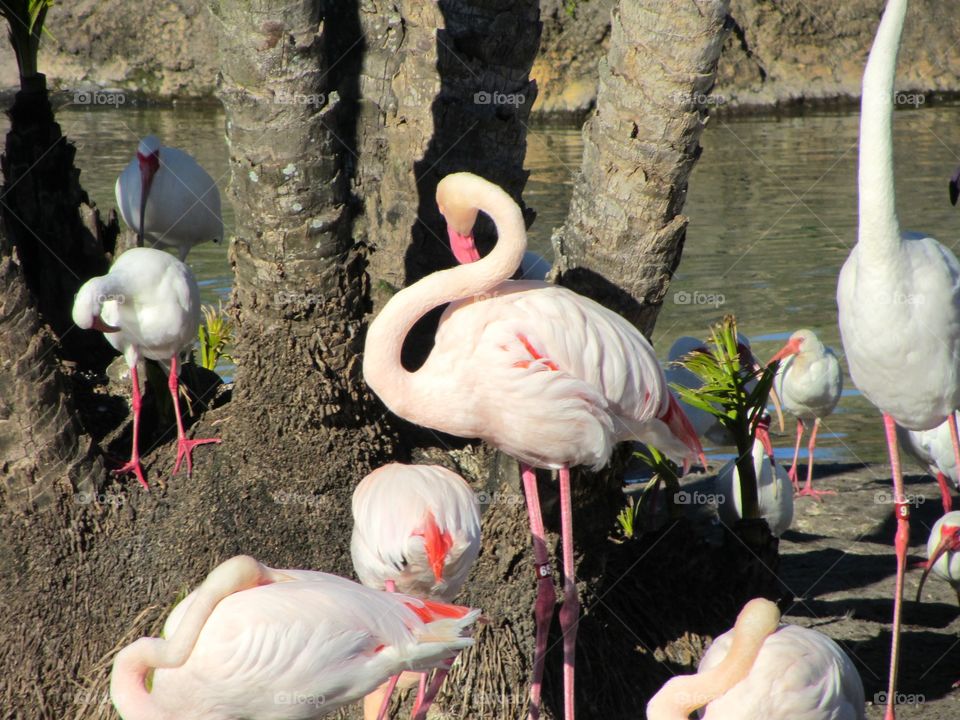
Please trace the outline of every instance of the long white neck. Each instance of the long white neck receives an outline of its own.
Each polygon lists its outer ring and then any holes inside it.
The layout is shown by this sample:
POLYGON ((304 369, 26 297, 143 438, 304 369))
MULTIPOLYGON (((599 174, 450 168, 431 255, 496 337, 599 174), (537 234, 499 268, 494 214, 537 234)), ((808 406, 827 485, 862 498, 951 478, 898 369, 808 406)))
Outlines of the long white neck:
POLYGON ((238 556, 226 561, 213 570, 194 593, 190 604, 171 637, 167 639, 147 637, 141 638, 119 652, 115 658, 111 678, 110 696, 123 720, 176 720, 176 716, 166 713, 146 688, 146 675, 152 668, 173 668, 181 666, 187 661, 208 618, 222 599, 236 592, 260 585, 290 579, 281 573, 262 565, 249 556, 238 556))
POLYGON ((895 202, 892 127, 895 75, 901 36, 908 0, 889 0, 880 23, 864 72, 861 104, 858 183, 859 199, 859 218, 858 241, 861 245, 861 251, 876 257, 890 256, 899 249, 901 241, 895 202))
POLYGON ((511 276, 519 266, 526 248, 526 232, 521 211, 511 197, 497 186, 474 176, 464 175, 461 196, 470 198, 465 203, 489 215, 497 227, 498 242, 489 254, 476 262, 433 273, 399 292, 390 300, 369 326, 364 351, 363 373, 367 383, 391 411, 413 422, 428 417, 431 379, 417 372, 408 372, 401 366, 401 351, 405 337, 416 322, 430 310, 446 303, 480 294, 494 287, 511 276))

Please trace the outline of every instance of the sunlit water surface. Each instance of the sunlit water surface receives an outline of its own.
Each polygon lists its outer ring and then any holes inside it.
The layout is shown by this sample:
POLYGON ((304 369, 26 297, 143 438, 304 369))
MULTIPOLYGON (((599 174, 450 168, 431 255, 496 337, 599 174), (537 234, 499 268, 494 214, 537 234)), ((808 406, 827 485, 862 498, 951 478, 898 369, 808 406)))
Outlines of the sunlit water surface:
MULTIPOLYGON (((712 119, 703 139, 704 152, 693 173, 685 212, 690 219, 684 254, 656 326, 653 341, 661 357, 680 334, 704 335, 709 325, 728 313, 735 313, 761 359, 768 359, 795 328, 810 327, 842 356, 836 313, 836 276, 856 236, 856 174, 858 115, 849 113, 778 118, 712 119)), ((77 145, 82 184, 101 208, 112 208, 114 179, 133 154, 138 139, 151 132, 193 154, 218 182, 224 197, 229 180, 223 113, 212 108, 180 107, 161 109, 88 110, 67 107, 57 113, 64 131, 77 145)), ((956 251, 960 213, 947 202, 947 180, 958 162, 956 135, 960 106, 942 105, 897 113, 895 123, 898 207, 903 228, 927 231, 956 251)), ((524 198, 539 214, 531 232, 531 247, 548 256, 550 231, 563 221, 583 145, 578 127, 534 128, 528 139, 527 167, 532 171, 524 198)), ((880 416, 845 377, 844 396, 834 415, 824 422, 818 445, 818 457, 837 461, 883 461, 885 454, 880 416)), ((206 244, 193 249, 188 260, 197 274, 205 304, 227 299, 232 281, 226 247, 206 244)), ((788 420, 787 436, 777 443, 779 456, 791 456, 793 423, 788 420)), ((233 230, 232 209, 224 202, 224 219, 228 238, 233 230)))

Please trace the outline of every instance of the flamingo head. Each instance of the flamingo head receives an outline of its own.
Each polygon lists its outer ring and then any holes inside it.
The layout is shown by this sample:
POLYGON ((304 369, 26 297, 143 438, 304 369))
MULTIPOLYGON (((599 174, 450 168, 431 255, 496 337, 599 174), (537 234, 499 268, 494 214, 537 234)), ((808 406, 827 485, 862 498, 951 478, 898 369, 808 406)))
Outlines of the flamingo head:
POLYGON ((155 175, 160 166, 160 157, 161 143, 155 135, 148 135, 139 142, 137 153, 137 158, 140 171, 141 183, 140 206, 140 226, 138 232, 138 243, 142 246, 145 223, 144 218, 146 202, 155 175))
POLYGON ((438 584, 443 582, 443 573, 448 553, 453 544, 453 539, 449 530, 441 531, 432 512, 428 510, 422 528, 414 532, 413 535, 423 537, 425 550, 429 564, 438 584))
POLYGON ((458 262, 462 264, 474 262, 481 257, 475 246, 473 230, 478 214, 477 203, 464 197, 462 186, 456 183, 456 179, 461 173, 447 176, 438 183, 436 194, 437 205, 446 222, 452 251, 458 262))
POLYGON ((946 553, 960 551, 960 525, 951 525, 945 522, 940 528, 940 540, 937 546, 924 565, 924 570, 917 591, 916 601, 919 603, 923 586, 929 573, 937 562, 946 553))

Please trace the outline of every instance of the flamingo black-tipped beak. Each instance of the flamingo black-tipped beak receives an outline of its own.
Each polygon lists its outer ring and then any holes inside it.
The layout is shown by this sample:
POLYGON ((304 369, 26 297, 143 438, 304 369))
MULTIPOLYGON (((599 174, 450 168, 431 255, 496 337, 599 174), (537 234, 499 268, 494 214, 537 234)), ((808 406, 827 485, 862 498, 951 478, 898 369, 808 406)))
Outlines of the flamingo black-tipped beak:
POLYGON ((770 458, 771 464, 775 464, 774 451, 769 433, 769 422, 765 419, 757 423, 755 436, 761 443, 767 456, 770 458))
MULTIPOLYGON (((771 385, 769 398, 773 405, 777 417, 779 428, 782 433, 785 429, 785 425, 781 402, 777 393, 773 385, 771 385)), ((747 352, 750 366, 753 372, 760 374, 763 370, 763 366, 752 352, 747 348, 747 352)), ((772 460, 773 456, 772 451, 768 452, 772 460)), ((767 435, 767 440, 769 443, 769 435, 767 435)), ((772 363, 772 359, 768 365, 772 363)))
MULTIPOLYGON (((665 423, 672 432, 691 452, 702 464, 705 470, 707 466, 707 462, 698 436, 689 420, 673 394, 668 390, 669 403, 666 412, 657 419, 665 423)), ((685 462, 684 473, 688 469, 685 462)))
POLYGON ((474 238, 472 233, 461 234, 448 225, 448 234, 450 241, 451 249, 455 257, 460 264, 468 264, 476 261, 480 259, 480 255, 476 247, 474 238))
POLYGON ((97 315, 93 321, 92 328, 104 333, 110 333, 119 332, 121 328, 112 326, 104 322, 101 316, 97 315))
POLYGON ((954 171, 949 182, 949 195, 951 204, 955 206, 960 198, 960 166, 954 171))
POLYGON ((919 602, 921 597, 922 589, 929 574, 937 562, 945 553, 960 550, 960 526, 949 526, 945 525, 941 527, 941 538, 939 543, 932 554, 927 561, 917 590, 916 601, 919 602))
POLYGON ((144 243, 145 211, 147 200, 154 177, 160 165, 159 155, 156 151, 148 156, 141 155, 138 151, 137 156, 141 178, 141 184, 139 226, 137 229, 137 247, 143 247, 144 243))

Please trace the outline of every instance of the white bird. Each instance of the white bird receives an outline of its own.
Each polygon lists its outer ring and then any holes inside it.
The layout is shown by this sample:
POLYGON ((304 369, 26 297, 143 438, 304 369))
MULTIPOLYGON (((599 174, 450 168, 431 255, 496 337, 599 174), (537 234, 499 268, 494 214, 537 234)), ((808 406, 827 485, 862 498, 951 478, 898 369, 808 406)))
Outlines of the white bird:
POLYGON ((832 639, 815 630, 779 623, 780 613, 769 600, 756 599, 748 602, 738 617, 734 628, 715 639, 702 659, 696 675, 677 676, 668 681, 647 705, 647 720, 686 720, 692 710, 706 706, 699 716, 707 720, 862 720, 865 716, 864 690, 858 673, 850 659, 832 639))
POLYGON ((189 154, 177 148, 162 146, 159 139, 152 134, 140 140, 135 157, 118 176, 115 186, 115 193, 120 214, 126 224, 137 233, 139 246, 147 236, 153 243, 176 247, 181 261, 185 259, 190 249, 196 244, 212 240, 217 243, 223 239, 223 224, 221 214, 221 197, 215 181, 189 154), (141 220, 145 215, 146 221, 141 225, 141 220))
POLYGON ((82 329, 95 329, 103 332, 109 343, 123 355, 130 370, 132 384, 133 444, 131 459, 114 474, 133 473, 144 488, 148 487, 141 468, 138 441, 141 400, 137 366, 142 358, 169 363, 169 386, 177 422, 178 447, 174 473, 178 471, 182 460, 186 457, 188 474, 192 472, 192 448, 199 444, 220 443, 220 439, 187 439, 180 414, 178 395, 178 354, 192 343, 197 336, 200 318, 199 288, 190 268, 169 254, 152 248, 132 248, 118 256, 107 275, 91 278, 78 290, 72 310, 73 322, 82 329))
POLYGON ((927 553, 928 559, 924 564, 924 570, 918 587, 916 599, 920 601, 923 586, 930 571, 947 581, 957 593, 958 603, 960 603, 960 511, 952 511, 941 517, 935 524, 931 531, 927 545, 927 553))
POLYGON ((669 390, 650 344, 634 326, 604 307, 565 288, 541 282, 507 280, 517 271, 526 247, 526 230, 520 208, 502 188, 472 174, 458 173, 443 178, 437 187, 437 202, 445 218, 455 256, 463 264, 430 275, 394 294, 367 329, 363 372, 368 385, 395 414, 415 423, 462 437, 481 438, 521 461, 539 583, 535 615, 536 635, 529 711, 538 716, 547 634, 556 598, 545 540, 534 467, 559 469, 561 530, 565 585, 559 617, 564 639, 564 713, 567 720, 574 719, 574 662, 579 603, 575 581, 569 467, 584 464, 598 469, 607 463, 616 442, 642 440, 681 461, 702 454, 698 439, 669 390), (399 360, 405 336, 425 313, 446 303, 429 357, 416 372, 407 371, 399 360), (492 252, 480 259, 471 233, 480 209, 492 217, 499 239, 492 252))
POLYGON ((163 638, 140 638, 116 654, 111 675, 111 698, 123 720, 306 720, 326 716, 371 691, 391 675, 406 669, 422 671, 437 667, 474 642, 465 633, 480 611, 372 590, 344 578, 313 571, 271 569, 246 556, 236 556, 214 569, 202 584, 175 607, 164 625, 163 638), (147 674, 153 669, 152 688, 147 691, 147 674))
MULTIPOLYGON (((351 552, 354 568, 362 583, 368 587, 449 602, 460 592, 480 551, 480 514, 476 495, 462 477, 440 466, 391 463, 373 471, 358 484, 352 498, 353 529, 351 541, 351 552)), ((433 683, 427 689, 423 675, 414 714, 426 713, 447 672, 439 669, 433 683)), ((369 709, 376 707, 376 717, 383 717, 398 678, 393 678, 383 692, 372 694, 366 704, 369 709)))
POLYGON ((860 127, 858 189, 859 199, 858 241, 840 272, 837 295, 839 326, 851 377, 863 394, 883 413, 894 484, 897 570, 886 720, 894 719, 904 574, 909 536, 909 507, 904 494, 895 427, 896 423, 910 430, 929 430, 949 419, 955 452, 960 462, 954 411, 960 407, 960 264, 951 251, 932 238, 901 235, 895 204, 892 134, 895 71, 907 0, 888 0, 864 73, 860 127))
MULTIPOLYGON (((788 474, 780 465, 772 463, 764 444, 757 438, 753 444, 752 457, 758 490, 757 495, 760 514, 767 522, 773 535, 778 537, 790 527, 794 512, 793 493, 788 474)), ((742 518, 742 504, 739 474, 735 458, 724 465, 718 473, 716 482, 717 492, 724 500, 718 503, 718 514, 723 523, 732 527, 735 522, 742 518)))
POLYGON ((821 420, 832 413, 840 398, 842 390, 842 375, 839 361, 831 348, 824 346, 812 330, 802 329, 793 333, 784 347, 773 356, 768 364, 781 361, 774 383, 774 387, 785 410, 797 418, 797 434, 792 464, 788 474, 800 496, 810 496, 819 500, 822 494, 836 494, 832 491, 814 490, 812 484, 815 443, 821 420), (800 445, 805 426, 812 422, 813 426, 808 444, 808 456, 807 477, 804 487, 800 490, 797 474, 797 466, 800 445))
POLYGON ((960 490, 960 475, 951 437, 949 420, 931 430, 913 431, 897 426, 897 438, 900 446, 937 480, 940 491, 944 513, 949 513, 952 509, 951 487, 946 480, 950 480, 960 490))

